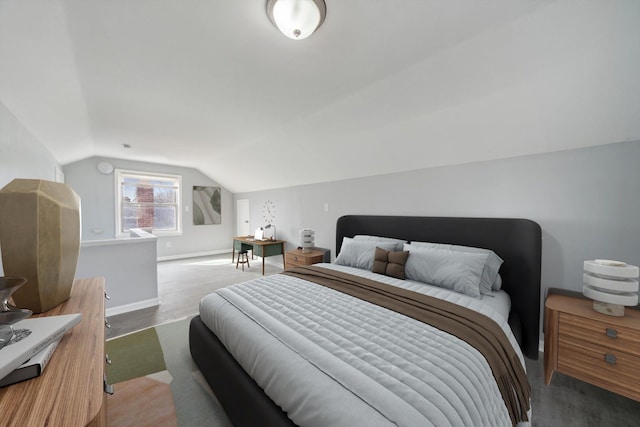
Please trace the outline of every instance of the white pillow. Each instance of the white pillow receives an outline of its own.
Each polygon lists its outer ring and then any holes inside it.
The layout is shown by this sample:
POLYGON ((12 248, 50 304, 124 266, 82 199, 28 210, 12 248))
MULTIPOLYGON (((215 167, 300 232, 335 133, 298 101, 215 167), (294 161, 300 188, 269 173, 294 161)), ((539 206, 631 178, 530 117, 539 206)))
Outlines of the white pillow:
POLYGON ((418 247, 406 244, 403 249, 411 251, 405 267, 405 274, 408 279, 446 288, 477 298, 481 298, 480 281, 489 254, 483 253, 460 252, 442 248, 425 247, 418 247))
POLYGON ((492 285, 492 290, 494 291, 498 291, 501 289, 502 283, 501 275, 499 273, 496 277, 496 279, 492 285))
POLYGON ((356 235, 352 238, 355 240, 370 241, 384 242, 387 243, 391 242, 396 244, 396 248, 392 251, 402 251, 403 245, 407 243, 406 240, 391 238, 377 236, 365 235, 356 235))
POLYGON ((497 254, 491 250, 482 248, 464 246, 447 244, 442 244, 426 242, 411 242, 411 246, 422 248, 426 247, 435 248, 446 249, 457 252, 476 253, 482 253, 488 255, 483 271, 480 285, 482 294, 490 294, 492 290, 499 290, 502 282, 497 284, 498 273, 503 261, 497 254))
POLYGON ((335 261, 336 264, 348 266, 362 269, 371 270, 372 268, 375 255, 375 250, 376 246, 389 251, 395 251, 397 244, 392 242, 379 242, 371 240, 355 240, 344 236, 340 252, 335 261))

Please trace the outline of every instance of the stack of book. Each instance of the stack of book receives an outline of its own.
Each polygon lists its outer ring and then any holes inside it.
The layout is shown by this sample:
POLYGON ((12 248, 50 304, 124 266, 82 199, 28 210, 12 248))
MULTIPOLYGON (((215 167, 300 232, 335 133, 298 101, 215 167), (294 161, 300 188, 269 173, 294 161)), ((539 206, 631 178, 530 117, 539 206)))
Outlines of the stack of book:
POLYGON ((48 362, 55 351, 64 334, 81 321, 81 314, 64 315, 25 319, 12 325, 16 332, 16 337, 11 342, 0 350, 0 388, 41 375, 48 362))

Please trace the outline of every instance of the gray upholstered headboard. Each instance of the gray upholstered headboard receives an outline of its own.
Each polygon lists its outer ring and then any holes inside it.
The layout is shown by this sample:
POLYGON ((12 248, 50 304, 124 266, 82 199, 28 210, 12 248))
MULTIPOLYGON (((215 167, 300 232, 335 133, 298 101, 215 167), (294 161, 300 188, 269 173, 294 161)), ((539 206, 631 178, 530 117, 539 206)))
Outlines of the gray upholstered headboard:
POLYGON ((531 359, 538 359, 540 304, 541 254, 541 228, 536 222, 525 219, 432 217, 400 216, 382 216, 348 215, 338 219, 336 231, 336 255, 340 252, 343 237, 350 237, 361 234, 398 238, 410 241, 421 241, 439 243, 446 243, 491 249, 504 260, 500 271, 503 281, 502 289, 510 295, 512 306, 509 322, 520 343, 523 353, 531 359))

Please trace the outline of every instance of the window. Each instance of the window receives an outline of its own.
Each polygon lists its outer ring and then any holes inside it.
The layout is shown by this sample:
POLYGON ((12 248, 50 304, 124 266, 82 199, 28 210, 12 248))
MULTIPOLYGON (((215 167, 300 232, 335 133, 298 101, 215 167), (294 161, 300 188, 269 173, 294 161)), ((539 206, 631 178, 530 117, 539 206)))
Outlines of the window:
POLYGON ((126 236, 131 228, 152 228, 153 235, 181 234, 180 202, 181 198, 181 177, 176 175, 164 175, 122 170, 116 170, 116 231, 118 236, 126 236))

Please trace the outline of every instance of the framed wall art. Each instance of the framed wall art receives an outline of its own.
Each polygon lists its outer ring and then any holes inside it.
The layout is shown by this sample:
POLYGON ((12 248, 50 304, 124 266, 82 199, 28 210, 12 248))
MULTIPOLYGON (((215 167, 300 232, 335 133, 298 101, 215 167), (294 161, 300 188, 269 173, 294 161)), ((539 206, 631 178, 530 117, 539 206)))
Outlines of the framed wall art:
POLYGON ((193 225, 202 225, 221 224, 221 187, 197 186, 193 186, 193 225))

